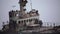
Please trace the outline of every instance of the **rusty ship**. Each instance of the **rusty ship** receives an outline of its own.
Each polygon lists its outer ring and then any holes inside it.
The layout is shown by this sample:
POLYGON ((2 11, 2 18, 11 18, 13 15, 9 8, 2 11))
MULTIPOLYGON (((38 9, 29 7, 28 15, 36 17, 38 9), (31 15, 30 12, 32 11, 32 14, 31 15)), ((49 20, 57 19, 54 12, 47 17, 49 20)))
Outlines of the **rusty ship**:
MULTIPOLYGON (((0 33, 3 34, 35 34, 48 33, 56 32, 58 30, 55 26, 54 28, 52 27, 44 27, 43 28, 42 23, 43 25, 42 20, 39 19, 39 15, 38 10, 34 9, 30 9, 32 10, 28 12, 27 13, 25 8, 24 8, 28 2, 27 0, 19 0, 19 3, 18 1, 20 8, 20 10, 10 10, 9 13, 9 23, 8 21, 9 24, 3 25, 2 31, 0 33), (55 32, 55 30, 56 30, 56 31, 55 32)), ((60 32, 59 30, 58 34, 60 32)), ((2 23, 4 24, 4 22, 2 23)), ((60 28, 59 27, 59 29, 60 29, 60 28)))

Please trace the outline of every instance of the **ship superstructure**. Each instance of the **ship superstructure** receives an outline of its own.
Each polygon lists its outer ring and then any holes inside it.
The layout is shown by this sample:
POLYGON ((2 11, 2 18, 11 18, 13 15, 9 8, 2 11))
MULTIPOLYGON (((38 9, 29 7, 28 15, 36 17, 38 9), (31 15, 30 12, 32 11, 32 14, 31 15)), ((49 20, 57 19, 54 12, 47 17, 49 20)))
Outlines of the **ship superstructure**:
POLYGON ((26 13, 25 11, 27 10, 23 7, 25 7, 27 2, 29 1, 25 0, 19 0, 20 10, 15 10, 17 11, 13 10, 9 11, 9 24, 3 27, 3 31, 12 31, 10 32, 14 31, 18 32, 16 31, 22 31, 31 30, 31 32, 33 28, 34 29, 40 28, 40 27, 42 23, 43 22, 39 20, 39 15, 38 10, 33 9, 30 11, 26 13), (7 28, 6 29, 6 27, 7 27, 7 28))
POLYGON ((33 9, 30 11, 29 12, 29 13, 24 12, 27 10, 23 8, 26 6, 27 0, 19 0, 20 7, 20 11, 16 10, 17 11, 13 11, 13 10, 9 12, 9 20, 11 25, 15 23, 15 25, 9 27, 13 29, 13 27, 15 27, 14 30, 15 28, 19 30, 21 27, 26 26, 39 26, 38 22, 39 24, 39 15, 38 10, 33 9))

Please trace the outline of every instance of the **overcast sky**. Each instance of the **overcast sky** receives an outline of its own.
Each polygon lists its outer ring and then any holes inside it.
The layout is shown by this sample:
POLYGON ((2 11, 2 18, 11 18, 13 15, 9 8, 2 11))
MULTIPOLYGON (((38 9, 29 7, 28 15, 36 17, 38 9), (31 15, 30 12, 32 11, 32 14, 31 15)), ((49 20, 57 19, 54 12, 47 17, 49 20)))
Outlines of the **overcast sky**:
MULTIPOLYGON (((32 0, 32 7, 33 9, 37 9, 39 12, 40 16, 39 20, 40 18, 43 22, 43 25, 46 26, 46 23, 44 22, 51 22, 49 24, 57 23, 56 24, 56 25, 60 25, 60 0, 32 0)), ((0 0, 0 28, 2 26, 2 22, 5 22, 9 20, 9 17, 8 12, 13 9, 14 10, 19 10, 19 6, 18 1, 20 0, 0 0), (17 7, 12 7, 12 6, 16 6, 17 7)), ((28 0, 27 7, 26 5, 27 11, 28 12, 31 10, 30 1, 31 0, 28 0)))

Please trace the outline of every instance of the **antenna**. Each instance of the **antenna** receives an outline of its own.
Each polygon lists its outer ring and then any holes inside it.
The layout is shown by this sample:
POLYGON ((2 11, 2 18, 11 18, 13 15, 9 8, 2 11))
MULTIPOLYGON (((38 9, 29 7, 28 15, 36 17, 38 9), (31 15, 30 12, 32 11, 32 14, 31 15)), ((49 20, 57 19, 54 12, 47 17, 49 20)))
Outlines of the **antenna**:
POLYGON ((30 2, 31 8, 32 11, 32 1, 30 0, 31 4, 30 2))

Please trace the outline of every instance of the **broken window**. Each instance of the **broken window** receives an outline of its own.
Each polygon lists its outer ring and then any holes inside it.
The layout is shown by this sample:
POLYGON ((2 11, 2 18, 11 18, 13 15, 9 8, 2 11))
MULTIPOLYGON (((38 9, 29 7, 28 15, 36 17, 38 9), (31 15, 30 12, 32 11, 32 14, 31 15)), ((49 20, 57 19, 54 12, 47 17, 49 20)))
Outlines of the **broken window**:
POLYGON ((20 24, 20 21, 17 22, 20 24))

